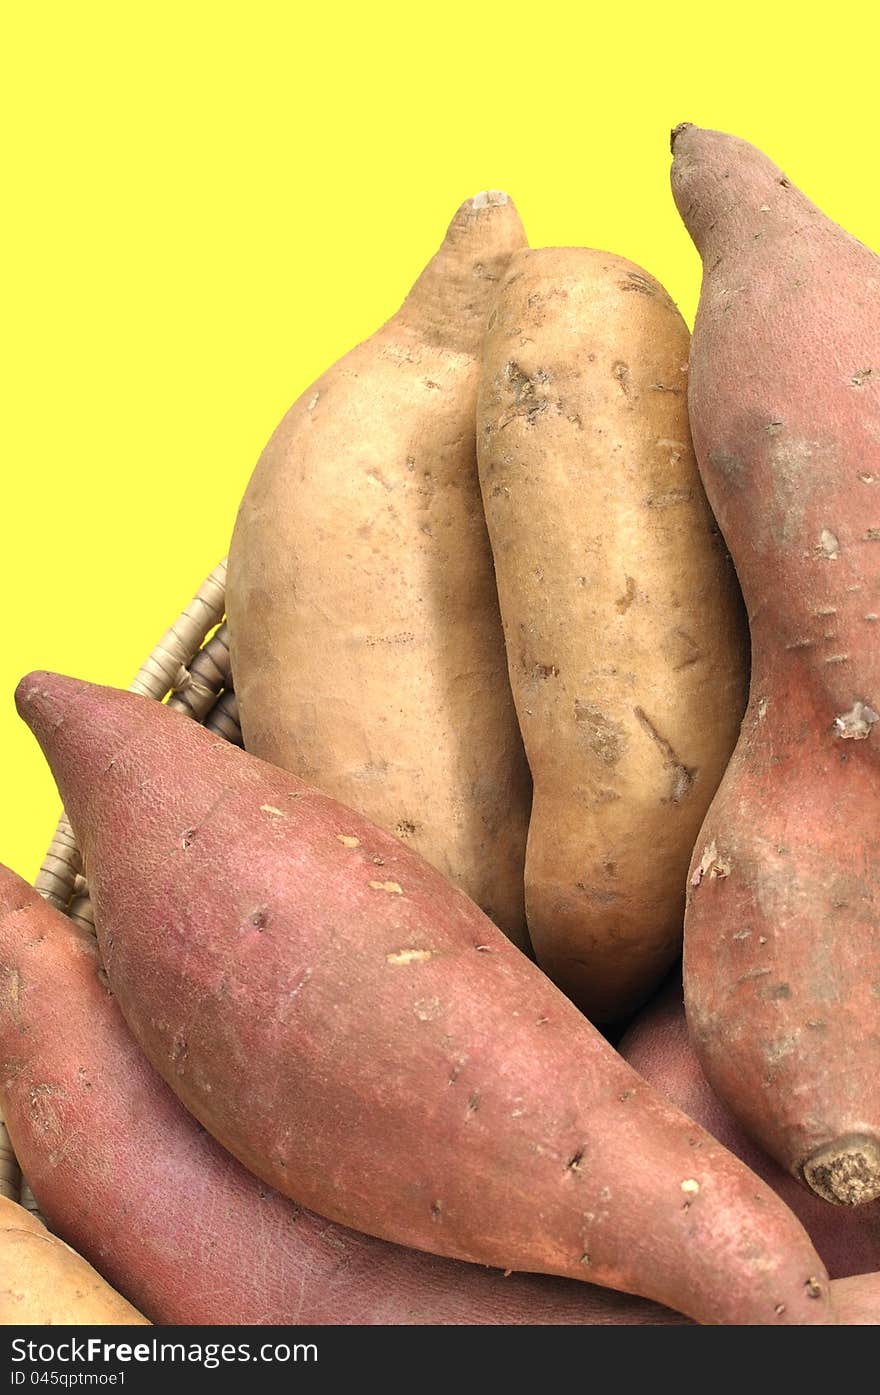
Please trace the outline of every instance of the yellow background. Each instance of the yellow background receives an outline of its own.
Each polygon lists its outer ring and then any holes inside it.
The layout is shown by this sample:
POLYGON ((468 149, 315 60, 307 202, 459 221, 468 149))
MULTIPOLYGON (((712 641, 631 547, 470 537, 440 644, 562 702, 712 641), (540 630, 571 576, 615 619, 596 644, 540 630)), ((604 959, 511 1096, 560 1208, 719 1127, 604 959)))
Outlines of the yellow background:
POLYGON ((316 5, 249 3, 56 3, 8 10, 2 64, 5 307, 1 597, 6 618, 0 655, 0 744, 3 760, 0 857, 32 879, 54 825, 58 801, 36 745, 13 711, 13 685, 31 667, 46 667, 122 686, 226 548, 238 500, 264 441, 287 406, 318 373, 395 309, 462 199, 485 186, 506 188, 515 198, 533 243, 587 243, 628 255, 661 277, 690 320, 699 289, 698 262, 668 195, 668 129, 682 119, 730 130, 763 146, 837 220, 880 249, 880 185, 876 164, 878 16, 872 6, 822 8, 822 28, 803 5, 585 4, 316 5))

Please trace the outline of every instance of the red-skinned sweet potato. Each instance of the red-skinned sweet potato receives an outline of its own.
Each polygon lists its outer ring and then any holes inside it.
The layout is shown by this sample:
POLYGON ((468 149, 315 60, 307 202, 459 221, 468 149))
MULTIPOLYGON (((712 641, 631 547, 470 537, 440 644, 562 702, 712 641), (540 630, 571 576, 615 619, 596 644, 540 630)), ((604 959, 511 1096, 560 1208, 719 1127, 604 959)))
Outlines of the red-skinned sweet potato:
POLYGON ((302 1204, 334 1220, 417 1248, 512 1269, 557 1273, 652 1297, 704 1322, 823 1323, 834 1320, 825 1273, 800 1224, 765 1184, 642 1082, 571 1004, 460 891, 404 845, 339 804, 148 699, 48 674, 33 674, 19 685, 16 703, 48 756, 84 856, 105 967, 123 1013, 150 1060, 196 1117, 250 1169, 302 1204))
POLYGON ((149 1064, 129 1032, 109 991, 94 938, 77 928, 12 872, 0 866, 0 1095, 17 1152, 43 1213, 55 1230, 155 1321, 168 1324, 568 1324, 623 1325, 680 1323, 670 1309, 584 1284, 538 1275, 510 1275, 400 1247, 334 1225, 297 1207, 249 1173, 194 1121, 149 1064))
POLYGON ((753 658, 750 704, 734 756, 705 821, 692 861, 685 934, 684 991, 693 1043, 711 1084, 751 1133, 781 1164, 828 1201, 857 1205, 880 1197, 880 938, 880 642, 880 259, 825 217, 758 149, 727 135, 684 126, 674 133, 673 191, 680 212, 704 260, 704 276, 691 353, 689 402, 693 437, 706 489, 736 565, 750 617, 753 658))
POLYGON ((829 1207, 826 1202, 804 1187, 752 1141, 706 1080, 688 1036, 680 978, 674 980, 644 1009, 628 1029, 618 1046, 621 1055, 654 1087, 750 1167, 780 1195, 804 1225, 832 1278, 864 1274, 880 1264, 880 1202, 853 1211, 829 1207))
POLYGON ((839 1322, 844 1325, 880 1325, 880 1273, 875 1272, 836 1280, 832 1285, 835 1303, 839 1316, 839 1322))

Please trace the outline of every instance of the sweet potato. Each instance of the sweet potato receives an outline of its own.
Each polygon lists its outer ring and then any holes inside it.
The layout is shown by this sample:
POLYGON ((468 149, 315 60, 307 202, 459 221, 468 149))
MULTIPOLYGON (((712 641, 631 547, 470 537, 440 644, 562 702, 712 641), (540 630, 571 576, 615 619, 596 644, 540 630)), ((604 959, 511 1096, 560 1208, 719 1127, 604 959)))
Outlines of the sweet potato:
POLYGON ((823 1323, 834 1320, 824 1271, 801 1226, 773 1193, 730 1154, 651 1091, 576 1009, 467 897, 399 841, 316 790, 225 743, 179 714, 137 696, 48 674, 33 674, 19 685, 16 702, 49 758, 85 860, 105 967, 123 1013, 150 1060, 202 1124, 263 1180, 328 1218, 420 1249, 512 1269, 557 1273, 648 1296, 706 1322, 823 1323))
POLYGON ((680 978, 676 977, 639 1015, 619 1043, 619 1052, 648 1082, 762 1177, 785 1201, 805 1227, 832 1278, 864 1274, 880 1265, 880 1202, 851 1211, 832 1207, 798 1182, 753 1142, 708 1084, 688 1037, 680 978))
POLYGON ((477 415, 479 472, 497 575, 511 683, 535 787, 525 873, 527 922, 539 963, 592 1020, 613 1021, 628 1015, 657 983, 680 951, 687 867, 698 830, 734 745, 747 693, 747 636, 736 579, 701 486, 690 440, 685 401, 689 333, 673 302, 654 278, 621 257, 580 247, 519 251, 511 260, 489 321, 477 415))
POLYGON ((704 260, 703 283, 691 354, 690 415, 703 480, 737 567, 750 615, 753 661, 750 703, 736 751, 700 834, 692 862, 685 937, 685 993, 692 1038, 708 1080, 754 1137, 785 1167, 828 1201, 854 1205, 880 1198, 880 937, 880 628, 880 259, 824 216, 760 151, 727 135, 686 126, 674 133, 673 189, 678 206, 704 260))
POLYGON ((298 1208, 250 1174, 189 1115, 139 1051, 109 990, 94 938, 76 927, 9 870, 0 866, 0 1094, 16 1149, 43 1212, 54 1229, 155 1321, 167 1324, 581 1324, 610 1325, 661 1324, 679 1321, 669 1309, 570 1280, 530 1275, 509 1275, 407 1249, 344 1229, 298 1208))
POLYGON ((869 1273, 833 1281, 832 1288, 840 1323, 844 1325, 880 1325, 880 1273, 869 1273))
POLYGON ((526 944, 523 874, 531 785, 507 678, 501 620, 477 475, 474 430, 479 348, 491 296, 512 252, 526 243, 519 217, 507 196, 490 192, 462 204, 439 250, 392 319, 309 387, 280 423, 255 469, 239 511, 230 552, 227 597, 232 663, 246 749, 299 775, 408 843, 463 889, 521 946, 526 944))
POLYGON ((0 1325, 148 1325, 147 1320, 107 1284, 89 1264, 65 1244, 51 1235, 36 1217, 8 1198, 0 1196, 0 1325))

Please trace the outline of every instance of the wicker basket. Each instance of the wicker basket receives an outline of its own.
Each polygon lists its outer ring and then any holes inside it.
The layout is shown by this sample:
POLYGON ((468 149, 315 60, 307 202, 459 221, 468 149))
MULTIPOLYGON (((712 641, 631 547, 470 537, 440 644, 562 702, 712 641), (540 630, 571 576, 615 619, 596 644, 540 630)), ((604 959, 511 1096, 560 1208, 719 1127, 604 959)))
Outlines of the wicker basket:
MULTIPOLYGON (((131 685, 131 690, 163 702, 185 713, 231 743, 242 745, 234 692, 231 683, 229 653, 224 619, 226 559, 209 575, 192 600, 145 661, 131 685)), ((94 933, 92 911, 73 832, 63 814, 34 886, 42 895, 79 925, 94 933)), ((0 1193, 36 1212, 36 1204, 25 1179, 21 1176, 3 1119, 0 1112, 0 1193)))

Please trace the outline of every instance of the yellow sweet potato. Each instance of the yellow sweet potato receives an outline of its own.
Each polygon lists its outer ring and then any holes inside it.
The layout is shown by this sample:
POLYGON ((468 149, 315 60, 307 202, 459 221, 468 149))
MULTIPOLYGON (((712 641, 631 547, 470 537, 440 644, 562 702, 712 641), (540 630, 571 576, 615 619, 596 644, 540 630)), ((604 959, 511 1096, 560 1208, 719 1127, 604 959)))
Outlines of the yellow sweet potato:
POLYGON ((13 1201, 0 1196, 0 1325, 148 1325, 147 1320, 103 1280, 99 1274, 68 1246, 49 1233, 39 1220, 13 1201))
POLYGON ((526 905, 532 942, 543 969, 595 1020, 614 1020, 629 1011, 660 978, 680 947, 688 860, 700 825, 734 744, 747 693, 747 639, 736 580, 701 486, 690 438, 686 406, 689 331, 659 283, 629 261, 597 250, 562 248, 517 252, 503 278, 486 339, 478 413, 479 470, 496 567, 512 687, 535 787, 526 866, 526 905))
POLYGON ((406 842, 469 894, 516 943, 526 945, 522 879, 531 786, 508 683, 496 588, 477 475, 474 426, 480 347, 490 300, 511 253, 526 241, 514 206, 503 194, 483 194, 461 205, 439 250, 393 319, 316 381, 291 408, 263 452, 241 505, 231 546, 227 598, 232 660, 246 749, 308 781, 406 842))

